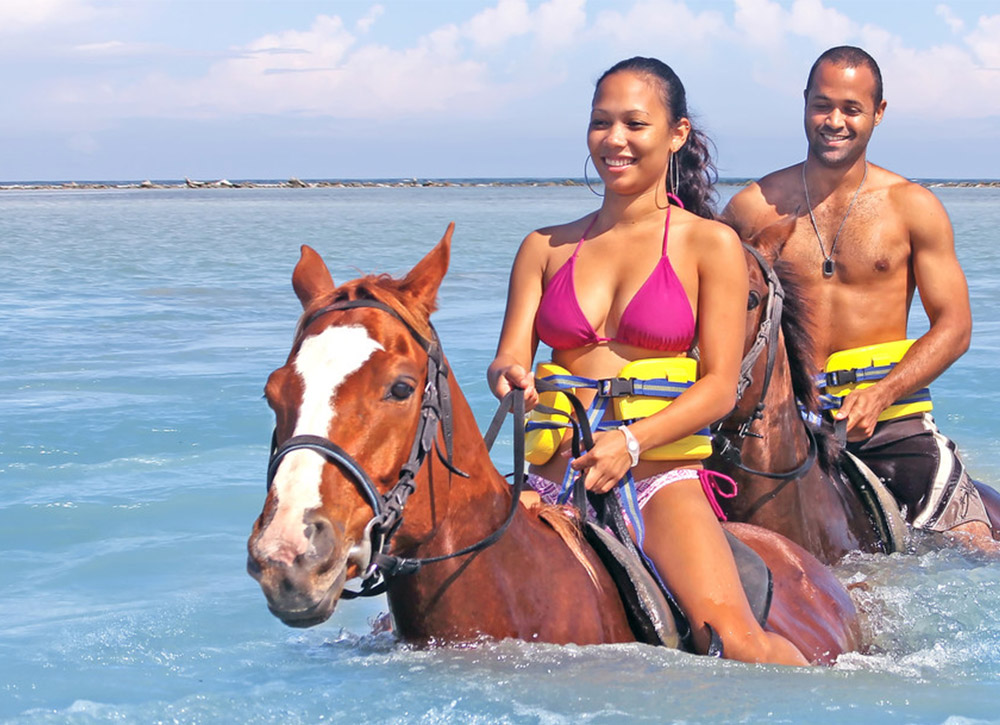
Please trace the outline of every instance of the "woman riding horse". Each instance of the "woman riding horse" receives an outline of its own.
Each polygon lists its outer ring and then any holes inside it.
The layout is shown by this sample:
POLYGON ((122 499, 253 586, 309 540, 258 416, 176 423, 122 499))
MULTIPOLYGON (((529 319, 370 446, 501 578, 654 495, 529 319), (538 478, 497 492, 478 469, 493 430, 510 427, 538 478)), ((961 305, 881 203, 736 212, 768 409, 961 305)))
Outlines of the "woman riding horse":
MULTIPOLYGON (((549 461, 532 466, 529 482, 547 502, 554 503, 576 473, 585 476, 586 489, 599 494, 618 488, 642 510, 631 522, 638 543, 689 619, 696 649, 707 652, 713 630, 721 636, 725 656, 746 661, 803 665, 808 662, 791 642, 757 624, 742 589, 734 559, 710 500, 713 475, 689 454, 653 453, 697 433, 733 408, 749 284, 739 239, 728 227, 711 220, 712 167, 706 138, 689 121, 683 85, 670 68, 656 59, 634 58, 618 63, 599 78, 593 100, 587 141, 590 157, 606 187, 600 210, 576 221, 532 232, 524 241, 513 264, 505 319, 496 356, 487 373, 492 390, 501 398, 513 387, 524 387, 529 408, 539 397, 530 369, 539 340, 553 348, 553 361, 577 380, 599 381, 614 378, 631 362, 660 357, 668 368, 697 342, 701 352, 698 379, 660 411, 597 434, 593 448, 572 460, 570 440, 565 440, 549 461)), ((596 396, 582 387, 576 391, 587 404, 596 396)))

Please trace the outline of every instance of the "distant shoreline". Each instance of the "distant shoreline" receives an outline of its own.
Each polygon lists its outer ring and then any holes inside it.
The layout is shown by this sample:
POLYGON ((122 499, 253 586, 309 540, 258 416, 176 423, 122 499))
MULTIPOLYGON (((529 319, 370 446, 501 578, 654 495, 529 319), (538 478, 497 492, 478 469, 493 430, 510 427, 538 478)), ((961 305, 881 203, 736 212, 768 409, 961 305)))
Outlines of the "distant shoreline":
MULTIPOLYGON (((431 188, 454 187, 526 187, 585 186, 584 179, 517 178, 449 179, 421 179, 417 178, 395 179, 303 180, 294 177, 287 180, 229 180, 199 181, 190 179, 158 181, 52 181, 0 183, 0 191, 39 190, 124 190, 147 189, 184 189, 299 188, 431 188)), ((1000 179, 913 179, 913 181, 927 187, 990 188, 1000 188, 1000 179)), ((719 186, 745 186, 754 180, 745 178, 723 178, 718 181, 719 186)))

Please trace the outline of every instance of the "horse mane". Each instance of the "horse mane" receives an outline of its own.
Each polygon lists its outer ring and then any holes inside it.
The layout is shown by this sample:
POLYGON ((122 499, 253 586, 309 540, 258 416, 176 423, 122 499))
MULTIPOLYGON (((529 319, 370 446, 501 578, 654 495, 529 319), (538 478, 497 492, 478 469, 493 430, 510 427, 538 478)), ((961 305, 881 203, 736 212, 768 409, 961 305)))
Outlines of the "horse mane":
POLYGON ((367 275, 345 283, 331 292, 315 300, 303 314, 296 329, 296 338, 301 334, 301 324, 315 310, 333 303, 361 299, 375 300, 390 307, 402 320, 426 340, 432 340, 434 336, 429 317, 437 308, 436 301, 427 304, 406 294, 406 282, 383 273, 367 275))
POLYGON ((578 520, 568 516, 564 506, 542 503, 538 503, 532 507, 539 520, 549 525, 564 542, 574 557, 585 569, 591 581, 599 592, 603 590, 594 568, 585 555, 583 545, 583 535, 578 520))
MULTIPOLYGON (((794 396, 808 413, 819 414, 819 403, 815 380, 817 370, 814 361, 814 347, 810 330, 812 323, 812 310, 803 291, 804 285, 789 262, 779 259, 772 265, 785 293, 781 323, 794 396)), ((834 436, 825 430, 815 430, 819 465, 828 473, 832 470, 839 455, 839 445, 834 436)))

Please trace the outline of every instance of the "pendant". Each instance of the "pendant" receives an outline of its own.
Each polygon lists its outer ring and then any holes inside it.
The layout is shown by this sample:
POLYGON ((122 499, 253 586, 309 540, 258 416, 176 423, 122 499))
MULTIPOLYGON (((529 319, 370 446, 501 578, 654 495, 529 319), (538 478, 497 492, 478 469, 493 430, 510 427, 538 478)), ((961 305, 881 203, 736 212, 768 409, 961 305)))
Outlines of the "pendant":
POLYGON ((822 270, 823 276, 827 278, 832 277, 834 273, 835 267, 834 262, 832 258, 826 258, 823 263, 822 270))

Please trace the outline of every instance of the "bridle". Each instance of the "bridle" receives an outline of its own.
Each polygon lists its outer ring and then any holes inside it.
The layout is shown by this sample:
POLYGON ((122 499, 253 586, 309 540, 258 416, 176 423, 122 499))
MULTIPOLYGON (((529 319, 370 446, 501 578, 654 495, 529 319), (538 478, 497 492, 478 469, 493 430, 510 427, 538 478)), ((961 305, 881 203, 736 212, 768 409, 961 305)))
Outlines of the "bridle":
POLYGON ((713 445, 715 454, 731 465, 749 474, 782 481, 782 483, 751 506, 752 513, 776 496, 787 483, 800 477, 814 465, 817 457, 817 442, 814 433, 808 424, 804 424, 809 446, 805 459, 795 468, 789 471, 777 473, 750 468, 742 462, 741 449, 725 433, 734 434, 741 441, 751 436, 762 437, 750 429, 754 423, 762 418, 766 406, 765 401, 773 373, 782 318, 785 293, 777 274, 759 251, 744 243, 744 248, 753 256, 761 270, 768 287, 768 301, 753 344, 742 360, 737 388, 737 401, 741 401, 746 391, 753 383, 753 370, 763 352, 767 350, 767 356, 760 396, 753 410, 735 431, 726 431, 720 425, 714 426, 713 445))
MULTIPOLYGON (((507 517, 497 530, 479 542, 445 555, 420 559, 395 556, 388 553, 392 538, 403 522, 403 510, 409 497, 416 489, 415 479, 431 450, 435 450, 441 462, 451 473, 467 478, 468 474, 456 468, 453 462, 453 437, 452 408, 448 378, 449 370, 436 332, 431 325, 431 339, 423 336, 389 306, 376 300, 367 298, 335 302, 312 313, 300 326, 302 333, 320 317, 331 312, 363 308, 382 310, 401 322, 427 355, 427 377, 422 399, 419 424, 408 459, 401 467, 395 484, 386 494, 381 494, 362 465, 341 447, 328 438, 312 435, 292 436, 279 446, 273 433, 267 472, 267 487, 269 491, 282 459, 295 450, 313 450, 340 468, 355 484, 366 499, 374 514, 365 527, 362 539, 349 553, 348 561, 357 565, 362 571, 361 591, 344 590, 340 596, 349 599, 361 596, 373 596, 384 593, 388 577, 415 573, 425 564, 442 561, 484 549, 499 539, 515 516, 524 482, 524 449, 522 436, 514 436, 515 469, 512 502, 507 517), (446 447, 443 454, 436 440, 439 427, 446 447)), ((524 419, 523 390, 514 390, 504 398, 487 435, 489 447, 508 413, 513 409, 515 422, 524 419)))

